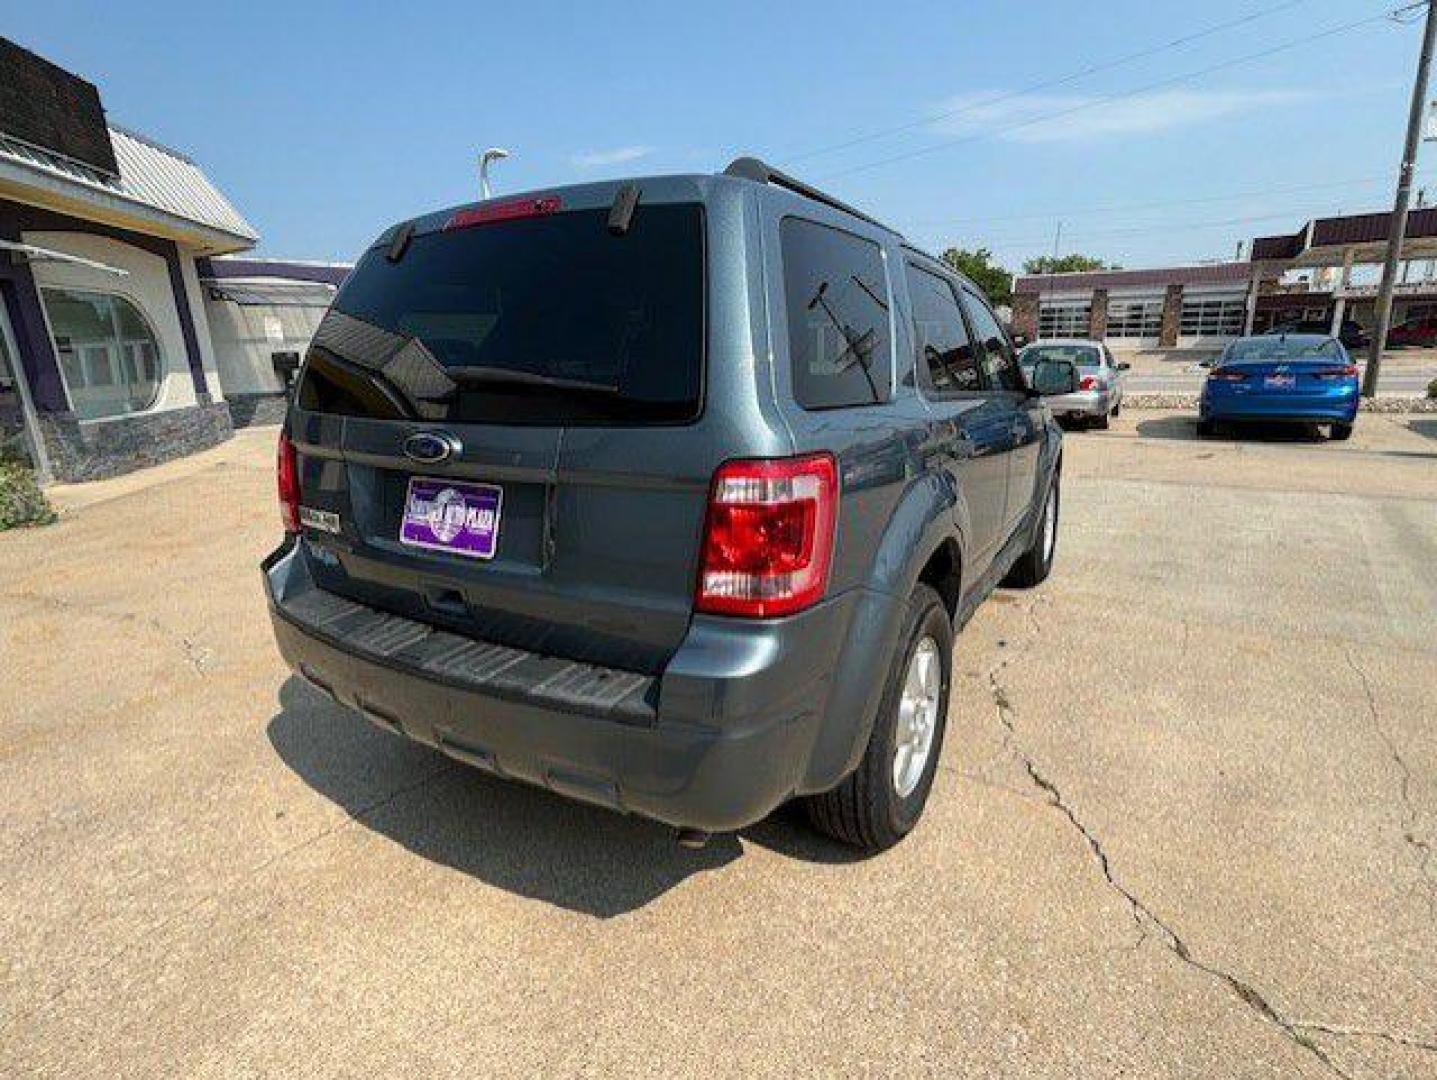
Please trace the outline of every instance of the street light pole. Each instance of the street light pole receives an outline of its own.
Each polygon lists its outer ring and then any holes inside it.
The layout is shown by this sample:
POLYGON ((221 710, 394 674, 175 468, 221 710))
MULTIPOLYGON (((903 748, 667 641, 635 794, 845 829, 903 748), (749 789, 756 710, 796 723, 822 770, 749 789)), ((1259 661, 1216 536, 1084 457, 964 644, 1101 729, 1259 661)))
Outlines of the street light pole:
POLYGON ((481 156, 479 166, 482 198, 486 200, 492 197, 488 176, 489 165, 493 161, 505 159, 510 156, 508 150, 500 147, 492 147, 485 150, 481 156))
POLYGON ((1406 137, 1377 303, 1376 323, 1361 391, 1364 397, 1373 398, 1376 393, 1382 354, 1385 348, 1389 329, 1400 254, 1405 237, 1413 179, 1427 95, 1431 62, 1437 33, 1437 21, 1434 21, 1432 0, 1426 0, 1425 22, 1421 52, 1413 89, 1406 137))

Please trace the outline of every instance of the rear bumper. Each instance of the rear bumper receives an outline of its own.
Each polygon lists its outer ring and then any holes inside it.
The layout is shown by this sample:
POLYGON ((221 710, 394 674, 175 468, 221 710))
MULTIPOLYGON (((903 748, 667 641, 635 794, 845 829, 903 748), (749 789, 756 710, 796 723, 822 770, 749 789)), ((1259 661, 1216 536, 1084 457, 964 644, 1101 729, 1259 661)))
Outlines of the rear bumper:
POLYGON ((1199 405, 1200 417, 1205 420, 1239 420, 1322 423, 1328 422, 1353 423, 1359 407, 1359 396, 1355 387, 1349 392, 1316 395, 1248 394, 1204 394, 1199 405))
POLYGON ((1111 413, 1120 393, 1112 388, 1104 390, 1078 391, 1073 393, 1043 398, 1044 402, 1055 416, 1077 416, 1087 418, 1100 418, 1111 413))
MULTIPOLYGON (((365 718, 490 773, 543 786, 568 797, 676 825, 722 832, 760 821, 786 799, 812 789, 810 763, 826 726, 862 723, 860 711, 831 703, 838 662, 856 619, 872 627, 896 620, 896 601, 875 591, 853 590, 788 619, 753 622, 696 617, 685 641, 660 677, 605 669, 473 641, 353 603, 315 588, 295 548, 273 554, 263 567, 275 635, 282 655, 295 672, 365 718)), ((882 666, 889 651, 873 649, 882 666)))

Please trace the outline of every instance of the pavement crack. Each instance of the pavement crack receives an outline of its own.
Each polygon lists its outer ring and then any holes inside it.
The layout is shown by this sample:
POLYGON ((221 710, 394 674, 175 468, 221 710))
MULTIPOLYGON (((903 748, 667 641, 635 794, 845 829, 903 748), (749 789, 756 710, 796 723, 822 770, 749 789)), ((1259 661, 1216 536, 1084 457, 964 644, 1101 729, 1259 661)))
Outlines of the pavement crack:
POLYGON ((1384 724, 1371 681, 1348 647, 1343 649, 1344 656, 1349 666, 1357 677, 1363 690, 1372 727, 1398 773, 1398 791, 1402 806, 1401 829, 1403 842, 1415 856, 1417 873, 1427 888, 1429 909, 1437 916, 1437 880, 1433 876, 1433 845, 1418 835, 1420 815, 1412 797, 1413 771, 1402 754, 1394 737, 1384 724))
MULTIPOLYGON (((1137 946, 1151 935, 1184 964, 1221 983, 1251 1010, 1342 1080, 1353 1080, 1307 1032, 1320 1030, 1311 1026, 1304 1028, 1287 1019, 1256 987, 1231 972, 1197 958, 1184 938, 1119 879, 1103 842, 1067 799, 1059 786, 1017 742, 1016 711, 1000 676, 1016 657, 1011 654, 988 671, 988 681, 997 719, 1004 731, 1004 745, 1015 755, 1030 780, 1044 796, 1049 806, 1058 812, 1080 836, 1100 871, 1108 888, 1122 899, 1139 934, 1137 946)), ((1031 608, 1028 613, 1037 633, 1041 629, 1031 608)))
POLYGON ((198 643, 196 639, 174 629, 159 619, 129 611, 117 611, 93 604, 83 603, 46 593, 26 591, 0 594, 0 600, 15 601, 23 606, 38 607, 61 613, 77 613, 122 626, 141 626, 174 643, 187 665, 199 675, 207 676, 213 656, 213 650, 198 643))
POLYGON ((1379 1040, 1400 1047, 1428 1052, 1437 1053, 1437 1042, 1411 1036, 1394 1033, 1382 1030, 1339 1026, 1317 1021, 1295 1021, 1292 1026, 1300 1031, 1314 1032, 1332 1037, 1379 1040))

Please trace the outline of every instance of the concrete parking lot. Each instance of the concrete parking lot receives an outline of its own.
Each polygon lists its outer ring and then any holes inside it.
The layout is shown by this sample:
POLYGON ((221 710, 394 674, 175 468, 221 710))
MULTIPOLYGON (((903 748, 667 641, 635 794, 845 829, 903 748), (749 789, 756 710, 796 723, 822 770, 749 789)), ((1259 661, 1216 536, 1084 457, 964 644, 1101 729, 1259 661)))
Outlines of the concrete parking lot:
POLYGON ((0 1074, 53 1076, 883 1074, 1198 1077, 1437 1077, 1437 417, 1364 416, 1351 443, 1330 444, 1280 432, 1196 442, 1189 416, 1126 410, 1111 432, 1070 435, 1058 567, 1041 590, 996 594, 962 634, 943 768, 923 825, 892 853, 857 861, 786 813, 697 853, 677 849, 668 830, 495 781, 365 724, 286 675, 271 642, 255 564, 277 539, 269 429, 163 470, 59 493, 59 525, 0 537, 0 1074))

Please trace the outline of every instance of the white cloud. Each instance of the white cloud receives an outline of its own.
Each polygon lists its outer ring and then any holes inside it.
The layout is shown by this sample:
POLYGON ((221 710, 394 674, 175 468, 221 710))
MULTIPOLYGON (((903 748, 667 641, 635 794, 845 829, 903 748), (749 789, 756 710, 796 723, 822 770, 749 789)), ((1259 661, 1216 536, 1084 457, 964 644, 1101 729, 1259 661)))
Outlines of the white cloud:
POLYGON ((576 153, 571 159, 574 165, 582 169, 598 168, 631 162, 648 156, 654 153, 654 148, 646 145, 630 145, 608 149, 576 153))
POLYGON ((1311 95, 1298 91, 1279 90, 1257 91, 1193 90, 1176 89, 1143 93, 1107 102, 1100 96, 1023 94, 999 99, 1001 91, 959 95, 935 106, 932 131, 955 136, 990 134, 1011 142, 1032 143, 1081 140, 1099 137, 1148 135, 1306 100, 1311 95))

